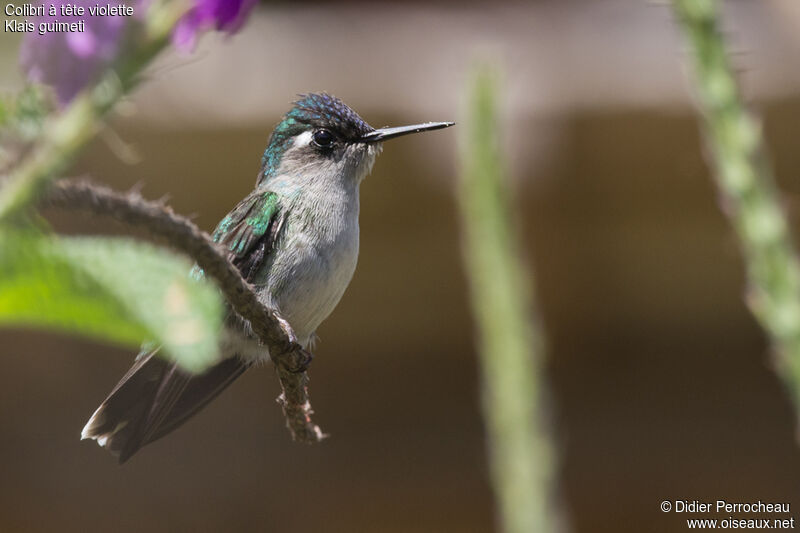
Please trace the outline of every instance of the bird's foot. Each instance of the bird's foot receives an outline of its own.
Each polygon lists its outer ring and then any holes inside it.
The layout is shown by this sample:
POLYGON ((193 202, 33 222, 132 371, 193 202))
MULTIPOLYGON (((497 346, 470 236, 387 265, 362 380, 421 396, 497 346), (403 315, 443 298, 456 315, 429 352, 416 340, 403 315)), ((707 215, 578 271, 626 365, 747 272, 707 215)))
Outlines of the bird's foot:
POLYGON ((285 368, 292 373, 301 373, 306 371, 313 359, 312 353, 300 346, 297 337, 288 321, 276 313, 275 315, 278 322, 289 342, 288 348, 281 356, 285 368))
POLYGON ((285 319, 277 313, 274 314, 281 328, 288 339, 290 343, 295 344, 299 343, 297 337, 293 329, 286 319, 285 319))
POLYGON ((301 348, 298 352, 297 363, 296 367, 290 370, 291 372, 296 373, 301 373, 306 371, 310 365, 313 360, 313 355, 311 352, 301 348))

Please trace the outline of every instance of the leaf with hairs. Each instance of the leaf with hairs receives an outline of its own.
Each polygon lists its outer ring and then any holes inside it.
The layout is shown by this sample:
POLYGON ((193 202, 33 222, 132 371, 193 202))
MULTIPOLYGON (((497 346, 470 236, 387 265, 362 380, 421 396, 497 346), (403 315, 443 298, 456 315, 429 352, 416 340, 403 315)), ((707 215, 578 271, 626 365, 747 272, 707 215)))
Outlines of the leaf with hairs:
POLYGON ((145 341, 162 345, 160 352, 190 371, 200 372, 218 360, 219 337, 222 325, 222 300, 216 288, 206 281, 191 279, 188 274, 191 266, 188 261, 165 250, 126 238, 86 237, 54 237, 27 230, 0 229, 0 326, 28 326, 79 334, 134 347, 145 341))

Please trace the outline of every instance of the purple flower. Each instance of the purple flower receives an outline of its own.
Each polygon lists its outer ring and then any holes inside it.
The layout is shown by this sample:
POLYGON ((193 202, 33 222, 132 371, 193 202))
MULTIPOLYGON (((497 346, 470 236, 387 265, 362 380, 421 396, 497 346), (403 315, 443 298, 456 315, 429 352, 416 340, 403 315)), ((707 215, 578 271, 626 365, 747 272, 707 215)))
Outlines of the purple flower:
POLYGON ((194 6, 179 22, 173 32, 173 42, 175 46, 185 51, 191 50, 195 45, 198 34, 213 27, 217 30, 232 34, 239 30, 245 22, 258 0, 196 0, 194 6))
POLYGON ((82 0, 72 3, 87 8, 85 16, 53 16, 45 15, 31 20, 35 26, 35 32, 26 33, 20 49, 20 64, 30 80, 54 87, 59 104, 65 105, 84 87, 95 80, 102 71, 110 65, 118 55, 129 17, 105 16, 88 16, 88 6, 96 3, 82 0), (82 31, 66 32, 56 32, 52 25, 57 22, 62 23, 81 23, 82 31), (43 35, 39 33, 40 28, 46 31, 43 35))
MULTIPOLYGON (((30 80, 48 85, 53 87, 60 105, 65 106, 84 88, 96 81, 107 68, 111 67, 123 51, 125 39, 145 17, 150 0, 127 0, 125 4, 134 8, 134 16, 91 16, 88 8, 97 4, 96 0, 72 0, 71 4, 83 6, 86 10, 83 16, 60 16, 61 2, 53 3, 59 11, 59 16, 45 15, 31 19, 36 31, 25 34, 20 51, 20 65, 30 80), (38 32, 42 24, 47 31, 47 23, 82 23, 81 31, 73 32, 46 31, 43 35, 38 32)), ((193 5, 185 16, 178 22, 173 30, 173 44, 187 52, 192 49, 200 33, 212 28, 230 33, 238 31, 246 21, 258 0, 194 0, 193 5)))

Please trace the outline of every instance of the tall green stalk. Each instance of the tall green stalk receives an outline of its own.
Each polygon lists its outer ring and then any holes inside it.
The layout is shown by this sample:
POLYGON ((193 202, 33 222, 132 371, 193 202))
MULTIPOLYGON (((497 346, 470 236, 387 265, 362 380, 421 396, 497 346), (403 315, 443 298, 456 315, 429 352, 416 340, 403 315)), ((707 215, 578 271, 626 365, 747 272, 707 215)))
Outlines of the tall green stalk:
POLYGON ((532 305, 530 276, 520 257, 515 221, 499 145, 500 131, 497 118, 495 82, 491 72, 484 70, 477 73, 471 91, 469 114, 462 130, 462 173, 459 194, 464 242, 464 255, 471 292, 472 305, 480 340, 479 353, 483 377, 483 411, 488 434, 489 454, 494 489, 503 530, 509 533, 551 532, 555 530, 555 512, 549 504, 554 456, 552 446, 543 427, 542 384, 541 370, 543 355, 541 336, 532 305))
POLYGON ((723 198, 725 211, 737 234, 746 264, 749 287, 747 297, 749 307, 770 338, 779 356, 778 372, 791 393, 796 409, 800 408, 800 268, 784 213, 781 208, 770 165, 764 151, 760 126, 743 106, 735 78, 725 51, 723 38, 719 28, 717 3, 713 0, 672 0, 675 12, 691 47, 690 57, 694 65, 696 86, 704 119, 705 133, 713 158, 717 186, 723 198))

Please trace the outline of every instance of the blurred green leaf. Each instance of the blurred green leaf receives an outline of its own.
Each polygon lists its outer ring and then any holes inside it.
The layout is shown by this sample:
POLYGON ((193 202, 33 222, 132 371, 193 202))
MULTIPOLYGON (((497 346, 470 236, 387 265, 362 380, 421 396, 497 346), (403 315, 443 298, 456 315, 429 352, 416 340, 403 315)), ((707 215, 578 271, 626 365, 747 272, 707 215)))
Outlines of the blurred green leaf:
POLYGON ((12 167, 14 162, 22 156, 42 133, 47 116, 54 109, 41 87, 31 85, 16 93, 10 93, 0 94, 0 172, 6 172, 12 167))
POLYGON ((11 115, 10 110, 10 105, 6 98, 0 97, 0 128, 4 127, 9 120, 11 115))
POLYGON ((0 95, 0 131, 6 130, 5 134, 12 134, 21 139, 29 141, 38 136, 46 118, 53 108, 41 87, 33 85, 29 85, 19 92, 0 95))
POLYGON ((188 261, 156 247, 121 238, 79 237, 56 238, 32 231, 0 229, 0 325, 26 325, 87 335, 109 341, 135 346, 146 340, 160 344, 165 355, 176 360, 186 369, 197 373, 218 360, 218 337, 221 330, 222 304, 218 291, 206 281, 191 279, 188 274, 191 267, 188 261))

